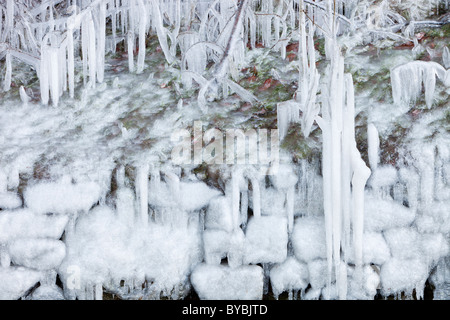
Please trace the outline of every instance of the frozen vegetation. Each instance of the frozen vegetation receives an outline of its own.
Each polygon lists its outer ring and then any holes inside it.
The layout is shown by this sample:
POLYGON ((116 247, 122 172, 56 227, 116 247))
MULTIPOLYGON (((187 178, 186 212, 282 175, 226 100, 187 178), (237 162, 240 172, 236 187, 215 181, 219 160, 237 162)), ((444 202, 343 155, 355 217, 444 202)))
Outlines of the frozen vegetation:
POLYGON ((0 0, 0 299, 270 299, 450 299, 450 1, 444 0, 147 0, 0 0), (249 142, 236 137, 236 150, 243 147, 248 152, 234 160, 235 145, 224 135, 227 129, 246 131, 249 142), (188 157, 180 161, 179 139, 188 143, 188 157), (270 155, 263 149, 264 141, 272 142, 270 155), (258 135, 258 143, 251 144, 251 134, 258 135))

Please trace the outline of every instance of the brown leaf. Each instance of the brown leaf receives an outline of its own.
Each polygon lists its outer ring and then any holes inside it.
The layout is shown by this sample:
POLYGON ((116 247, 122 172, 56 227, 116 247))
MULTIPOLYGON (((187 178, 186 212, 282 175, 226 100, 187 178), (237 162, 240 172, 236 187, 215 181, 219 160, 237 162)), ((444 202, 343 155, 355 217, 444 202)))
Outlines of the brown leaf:
POLYGON ((264 83, 260 89, 260 90, 264 91, 262 90, 266 90, 271 87, 273 79, 271 78, 267 78, 269 79, 266 79, 264 83))
POLYGON ((286 51, 289 52, 291 51, 298 52, 299 47, 299 43, 297 41, 296 43, 292 43, 287 45, 286 47, 286 51))

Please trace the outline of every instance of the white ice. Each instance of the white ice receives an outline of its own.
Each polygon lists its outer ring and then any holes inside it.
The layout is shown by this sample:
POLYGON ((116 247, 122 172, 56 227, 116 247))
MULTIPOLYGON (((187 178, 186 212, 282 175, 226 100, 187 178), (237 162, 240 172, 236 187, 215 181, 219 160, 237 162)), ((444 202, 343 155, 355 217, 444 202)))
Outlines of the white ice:
POLYGON ((245 255, 244 262, 249 264, 266 263, 281 263, 286 259, 287 253, 287 244, 288 240, 287 225, 287 220, 285 217, 269 216, 263 216, 258 218, 254 217, 249 220, 246 231, 245 248, 245 255))
POLYGON ((293 232, 291 239, 295 255, 300 261, 309 262, 318 259, 326 259, 326 247, 325 230, 324 219, 321 217, 300 217, 295 220, 293 232))
POLYGON ((200 298, 206 300, 258 300, 262 298, 263 292, 263 271, 261 267, 252 265, 244 266, 237 268, 230 268, 226 266, 216 266, 205 264, 199 264, 194 270, 191 275, 191 281, 200 298))

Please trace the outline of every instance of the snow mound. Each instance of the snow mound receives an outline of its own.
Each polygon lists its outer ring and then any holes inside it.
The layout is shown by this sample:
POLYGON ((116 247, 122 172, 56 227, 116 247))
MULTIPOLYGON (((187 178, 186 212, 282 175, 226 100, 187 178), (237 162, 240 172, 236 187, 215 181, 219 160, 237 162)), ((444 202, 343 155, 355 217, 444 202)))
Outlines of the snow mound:
POLYGON ((308 277, 309 279, 308 269, 307 265, 298 261, 298 260, 293 257, 288 257, 282 264, 278 264, 271 268, 270 273, 270 280, 273 292, 276 297, 280 295, 283 292, 293 290, 302 290, 306 288, 308 284, 308 277))
POLYGON ((386 295, 399 293, 403 291, 408 294, 412 294, 413 289, 416 289, 416 293, 420 294, 423 290, 427 278, 429 274, 428 266, 423 260, 418 258, 414 259, 405 259, 393 258, 387 262, 382 266, 380 275, 382 288, 382 293, 386 295))
POLYGON ((285 217, 271 216, 263 216, 258 218, 252 217, 248 223, 246 231, 245 254, 245 263, 281 263, 286 259, 287 253, 287 244, 288 240, 287 225, 287 220, 285 217))
POLYGON ((216 266, 204 264, 199 264, 194 270, 191 275, 191 281, 197 293, 202 300, 258 300, 262 299, 263 293, 263 270, 258 266, 251 265, 247 266, 243 266, 236 268, 231 268, 224 266, 216 266))
POLYGON ((0 209, 14 209, 18 208, 22 206, 22 201, 17 193, 9 192, 2 192, 4 193, 0 193, 0 209))
POLYGON ((0 211, 0 242, 6 243, 14 239, 23 238, 48 238, 57 240, 61 238, 68 220, 68 217, 64 215, 58 215, 54 214, 50 215, 42 214, 37 214, 27 209, 17 209, 19 210, 7 211, 0 211))
POLYGON ((231 232, 233 228, 233 222, 231 208, 229 198, 223 196, 219 196, 211 200, 208 207, 205 218, 205 228, 210 229, 220 229, 229 232, 231 232))
POLYGON ((27 188, 24 193, 25 205, 37 213, 59 213, 63 214, 70 213, 76 213, 80 211, 86 212, 100 199, 101 193, 101 188, 96 182, 86 182, 74 184, 68 181, 62 180, 58 182, 42 182, 27 188))
POLYGON ((9 252, 13 263, 19 265, 38 270, 48 270, 56 268, 60 265, 66 254, 66 249, 64 243, 58 240, 46 239, 17 239, 8 245, 9 252))
POLYGON ((210 230, 205 230, 203 233, 204 250, 206 263, 215 265, 219 265, 223 258, 227 257, 228 263, 231 267, 235 267, 241 265, 243 261, 244 251, 244 245, 245 237, 241 229, 236 230, 232 232, 228 232, 221 230, 214 229, 210 230))
POLYGON ((16 300, 20 298, 26 294, 36 283, 40 281, 42 274, 41 272, 29 269, 22 267, 11 267, 7 268, 0 268, 0 300, 16 300))
POLYGON ((394 201, 382 199, 376 199, 368 195, 365 200, 364 230, 378 232, 392 228, 408 226, 414 221, 416 215, 414 211, 394 201))
POLYGON ((315 259, 326 259, 326 249, 325 226, 323 217, 300 217, 295 220, 292 238, 292 243, 295 255, 300 261, 309 262, 315 259))

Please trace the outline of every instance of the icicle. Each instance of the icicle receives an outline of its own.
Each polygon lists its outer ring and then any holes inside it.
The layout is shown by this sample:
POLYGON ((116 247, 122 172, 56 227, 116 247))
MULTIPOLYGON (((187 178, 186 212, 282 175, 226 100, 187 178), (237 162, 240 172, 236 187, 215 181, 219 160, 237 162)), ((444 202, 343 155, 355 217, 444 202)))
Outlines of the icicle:
POLYGON ((148 186, 149 168, 149 164, 144 164, 138 168, 137 177, 137 184, 136 188, 139 193, 138 193, 140 212, 140 223, 145 227, 148 223, 148 186))
POLYGON ((9 268, 10 264, 11 264, 11 260, 7 246, 4 244, 0 244, 0 267, 5 268, 9 268))
POLYGON ((112 88, 119 88, 119 78, 117 77, 115 77, 112 84, 112 88))
POLYGON ((6 7, 6 12, 5 16, 6 20, 5 30, 5 34, 11 33, 13 29, 14 25, 14 0, 7 0, 6 7))
POLYGON ((73 29, 69 28, 69 30, 67 30, 67 67, 69 86, 69 95, 72 99, 75 95, 75 64, 74 57, 73 36, 73 29))
POLYGON ((49 71, 50 79, 50 91, 53 105, 57 106, 58 104, 60 93, 60 76, 58 70, 59 72, 58 66, 59 68, 58 49, 56 48, 53 47, 49 48, 49 60, 50 64, 49 68, 50 72, 49 71))
POLYGON ((287 191, 286 200, 287 213, 288 223, 288 230, 289 234, 291 234, 293 229, 294 221, 294 213, 295 195, 295 185, 290 187, 287 191))
POLYGON ((356 148, 352 151, 352 167, 354 168, 354 172, 352 180, 352 190, 353 234, 353 242, 355 249, 355 261, 357 266, 362 266, 363 261, 362 258, 363 233, 364 215, 364 195, 365 185, 371 173, 370 169, 365 164, 356 148))
POLYGON ((4 82, 3 86, 3 90, 5 91, 9 91, 11 86, 12 71, 11 54, 8 52, 7 51, 6 58, 6 69, 4 82))
POLYGON ((136 71, 138 74, 142 72, 144 68, 145 52, 146 29, 147 21, 147 15, 146 8, 143 2, 143 0, 138 0, 139 8, 140 12, 139 19, 139 51, 138 56, 137 67, 136 71))
POLYGON ((101 283, 97 283, 94 287, 94 299, 97 300, 103 300, 103 288, 101 283))
POLYGON ((448 48, 449 47, 444 47, 442 56, 443 62, 445 68, 448 69, 450 68, 450 52, 448 48))
POLYGON ((43 104, 47 106, 49 99, 49 64, 48 60, 50 55, 48 46, 45 44, 42 49, 39 80, 40 80, 40 85, 41 99, 43 104))
POLYGON ((106 3, 102 3, 99 7, 99 14, 98 18, 99 22, 99 27, 97 41, 98 48, 97 53, 97 77, 99 82, 102 83, 104 79, 104 67, 105 57, 106 25, 106 3))
POLYGON ((116 180, 117 187, 120 188, 125 187, 125 167, 122 165, 120 165, 117 169, 115 178, 116 180))
POLYGON ((240 225, 246 226, 245 225, 247 224, 248 214, 248 190, 242 190, 240 199, 241 197, 240 218, 240 225))
POLYGON ((256 177, 251 179, 252 189, 252 196, 253 210, 253 214, 255 218, 257 218, 261 216, 261 197, 259 181, 256 177))
POLYGON ((171 54, 168 44, 167 39, 167 30, 164 28, 162 19, 161 15, 160 6, 157 1, 153 1, 152 3, 153 9, 152 7, 153 15, 153 22, 155 26, 157 33, 159 43, 163 52, 168 63, 171 64, 175 61, 175 57, 171 54))
POLYGON ((378 165, 379 159, 379 148, 380 142, 378 132, 376 128, 373 123, 369 123, 367 128, 368 142, 368 155, 369 159, 370 167, 372 171, 376 170, 378 165))
POLYGON ((426 160, 419 161, 417 165, 420 171, 420 192, 421 204, 424 209, 429 208, 432 204, 434 200, 435 171, 435 153, 434 146, 426 146, 421 150, 422 152, 421 156, 426 160))
POLYGON ((232 216, 234 229, 238 229, 239 227, 240 204, 240 181, 242 177, 242 172, 241 170, 237 168, 232 173, 231 184, 231 188, 232 196, 231 194, 232 208, 232 216))
POLYGON ((87 19, 84 19, 81 26, 81 37, 82 41, 81 46, 82 55, 83 73, 83 84, 86 85, 88 80, 87 81, 88 75, 88 52, 89 38, 88 25, 87 19))
POLYGON ((434 62, 415 61, 395 67, 391 71, 391 81, 394 103, 398 105, 408 105, 418 99, 422 92, 422 85, 425 90, 425 99, 427 107, 430 108, 433 103, 434 94, 436 83, 436 76, 439 78, 445 83, 446 71, 442 66, 434 62))
POLYGON ((96 40, 94 23, 92 17, 91 18, 87 23, 88 23, 88 40, 89 38, 88 47, 88 53, 89 75, 89 80, 92 84, 92 87, 95 88, 96 81, 97 65, 96 44, 96 40))
POLYGON ((299 104, 292 100, 287 101, 281 102, 277 104, 277 126, 279 131, 279 135, 280 141, 287 135, 290 123, 299 122, 299 104))
POLYGON ((330 149, 331 149, 331 134, 328 121, 325 116, 322 124, 319 124, 322 130, 323 137, 322 160, 323 188, 323 192, 324 214, 325 222, 327 267, 327 275, 328 273, 327 282, 328 289, 331 285, 332 263, 333 263, 332 256, 333 258, 332 241, 333 230, 332 228, 333 224, 332 217, 332 204, 331 197, 332 193, 331 174, 331 161, 332 161, 330 149))
POLYGON ((23 104, 27 105, 29 101, 29 97, 26 92, 23 86, 21 86, 19 90, 21 101, 22 99, 23 104))

